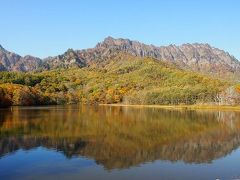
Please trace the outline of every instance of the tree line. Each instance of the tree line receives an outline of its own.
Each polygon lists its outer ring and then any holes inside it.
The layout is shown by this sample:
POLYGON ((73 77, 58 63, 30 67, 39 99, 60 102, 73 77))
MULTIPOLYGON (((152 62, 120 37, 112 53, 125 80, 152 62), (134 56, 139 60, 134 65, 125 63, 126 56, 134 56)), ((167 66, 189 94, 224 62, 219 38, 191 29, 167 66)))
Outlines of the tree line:
POLYGON ((1 106, 14 105, 27 105, 50 104, 82 103, 86 104, 103 103, 117 103, 140 104, 186 104, 209 103, 217 103, 223 96, 222 92, 225 92, 228 87, 233 87, 234 92, 240 94, 240 85, 233 86, 233 83, 212 78, 207 76, 192 72, 184 71, 171 65, 148 58, 142 58, 123 56, 120 61, 112 60, 102 67, 92 67, 65 69, 59 69, 48 71, 28 73, 12 72, 0 72, 0 102, 1 106))

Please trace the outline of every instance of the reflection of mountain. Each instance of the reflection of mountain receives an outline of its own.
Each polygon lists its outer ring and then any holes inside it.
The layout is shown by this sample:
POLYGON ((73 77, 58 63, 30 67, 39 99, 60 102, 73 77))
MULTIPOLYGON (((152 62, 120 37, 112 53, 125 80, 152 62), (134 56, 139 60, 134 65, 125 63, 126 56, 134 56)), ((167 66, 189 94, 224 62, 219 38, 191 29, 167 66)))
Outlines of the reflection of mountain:
POLYGON ((94 159, 108 169, 119 168, 126 168, 150 161, 159 160, 165 160, 176 161, 181 160, 188 163, 206 163, 230 153, 240 145, 240 124, 239 113, 220 112, 172 111, 152 109, 112 108, 93 108, 69 106, 63 112, 63 108, 40 109, 36 110, 18 109, 13 109, 13 112, 0 112, 1 116, 0 121, 0 152, 1 156, 19 149, 30 149, 40 146, 60 151, 70 158, 74 156, 83 156, 94 159), (226 119, 231 115, 232 119, 226 119))

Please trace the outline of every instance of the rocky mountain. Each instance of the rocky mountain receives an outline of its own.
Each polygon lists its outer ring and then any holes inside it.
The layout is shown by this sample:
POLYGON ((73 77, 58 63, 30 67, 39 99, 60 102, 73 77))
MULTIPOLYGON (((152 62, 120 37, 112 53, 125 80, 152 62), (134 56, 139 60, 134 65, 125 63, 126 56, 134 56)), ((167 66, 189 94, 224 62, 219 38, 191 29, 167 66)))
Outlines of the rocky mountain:
POLYGON ((35 70, 41 67, 41 69, 46 70, 58 68, 83 67, 95 64, 103 66, 106 62, 108 60, 120 53, 127 53, 134 56, 145 57, 151 57, 161 61, 164 61, 175 65, 182 69, 194 71, 206 74, 211 74, 216 75, 219 77, 225 77, 229 75, 238 76, 240 73, 240 62, 228 53, 222 50, 212 47, 208 44, 202 44, 198 43, 190 44, 184 44, 179 46, 173 45, 156 47, 158 46, 144 44, 137 41, 132 41, 128 39, 115 39, 111 37, 107 37, 103 42, 99 43, 93 48, 81 50, 75 50, 70 49, 63 54, 53 57, 49 57, 43 60, 30 56, 22 57, 16 54, 7 51, 1 47, 0 52, 0 71, 30 71, 35 70))
POLYGON ((146 57, 151 57, 163 61, 169 62, 175 64, 180 67, 189 70, 206 73, 212 73, 216 74, 221 73, 233 73, 240 72, 240 62, 236 58, 232 56, 228 53, 222 50, 212 47, 208 44, 201 44, 197 43, 191 44, 184 44, 180 46, 173 45, 157 47, 153 45, 148 45, 135 41, 131 41, 127 39, 115 39, 111 37, 107 37, 103 42, 98 44, 95 48, 97 53, 98 51, 101 56, 109 56, 112 52, 121 51, 126 52, 130 54, 135 56, 146 57))
POLYGON ((43 65, 43 69, 50 69, 63 68, 80 67, 78 68, 84 67, 86 66, 86 62, 84 58, 83 60, 73 49, 68 49, 63 55, 59 55, 55 57, 49 57, 45 59, 44 60, 43 65))
POLYGON ((49 64, 48 68, 51 69, 57 67, 68 67, 73 64, 79 67, 86 66, 84 65, 90 66, 93 64, 98 64, 102 65, 107 59, 110 59, 115 56, 120 52, 126 53, 130 54, 134 56, 145 57, 150 57, 154 58, 158 60, 168 62, 177 65, 177 66, 186 70, 190 70, 200 72, 206 74, 211 74, 221 76, 229 74, 237 76, 240 71, 240 62, 236 58, 232 56, 228 53, 222 50, 212 47, 208 44, 202 44, 198 43, 190 44, 184 44, 180 46, 173 45, 156 47, 158 46, 144 44, 137 41, 133 41, 126 39, 115 39, 111 37, 107 37, 103 42, 99 43, 93 48, 83 50, 69 51, 60 56, 50 58, 46 59, 45 64, 49 64))
POLYGON ((33 71, 37 69, 41 66, 42 62, 43 61, 39 58, 34 57, 29 55, 22 57, 16 53, 10 52, 6 50, 0 45, 0 71, 22 71, 24 72, 29 71, 33 71))

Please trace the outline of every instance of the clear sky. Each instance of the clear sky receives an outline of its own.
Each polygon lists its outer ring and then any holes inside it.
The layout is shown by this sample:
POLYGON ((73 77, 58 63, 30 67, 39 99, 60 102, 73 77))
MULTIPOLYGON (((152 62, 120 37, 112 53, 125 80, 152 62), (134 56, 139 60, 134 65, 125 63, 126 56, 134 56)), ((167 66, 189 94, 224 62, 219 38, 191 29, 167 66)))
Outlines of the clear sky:
POLYGON ((69 48, 78 49, 94 47, 97 42, 101 41, 108 36, 127 38, 140 41, 147 44, 162 45, 189 43, 197 42, 208 43, 214 46, 227 51, 231 54, 240 59, 240 0, 138 0, 0 0, 1 13, 0 20, 0 44, 8 50, 13 51, 21 55, 29 54, 43 58, 43 57, 61 54, 69 48))

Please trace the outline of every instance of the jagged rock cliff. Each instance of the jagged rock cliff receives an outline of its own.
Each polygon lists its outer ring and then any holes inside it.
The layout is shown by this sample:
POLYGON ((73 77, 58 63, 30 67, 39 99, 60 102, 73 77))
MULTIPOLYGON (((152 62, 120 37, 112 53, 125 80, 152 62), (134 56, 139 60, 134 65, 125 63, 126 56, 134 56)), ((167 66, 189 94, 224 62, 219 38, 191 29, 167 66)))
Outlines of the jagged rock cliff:
POLYGON ((34 57, 29 55, 22 57, 16 53, 10 52, 6 50, 0 45, 0 71, 24 71, 22 72, 29 71, 33 71, 37 69, 41 66, 42 62, 43 61, 39 58, 34 57))
POLYGON ((158 46, 144 44, 137 41, 132 41, 128 39, 115 39, 111 37, 107 37, 103 42, 99 43, 93 48, 82 50, 75 50, 70 49, 63 54, 53 57, 49 57, 43 60, 30 56, 22 57, 14 53, 9 52, 0 46, 0 71, 31 71, 40 69, 45 70, 60 68, 80 67, 90 66, 93 64, 100 64, 108 59, 115 56, 120 53, 127 53, 134 56, 145 57, 151 57, 161 61, 163 61, 174 64, 183 69, 199 72, 206 74, 212 74, 217 75, 220 77, 230 75, 239 75, 240 71, 240 62, 228 53, 222 50, 212 47, 208 44, 201 44, 197 43, 191 44, 184 44, 180 46, 173 45, 156 47, 158 46))

